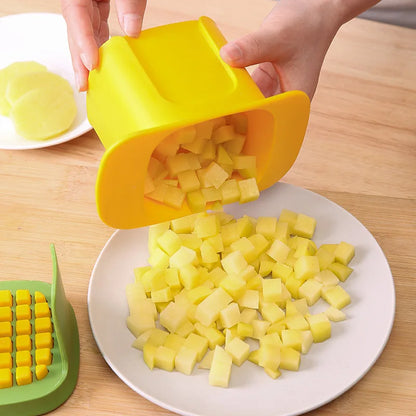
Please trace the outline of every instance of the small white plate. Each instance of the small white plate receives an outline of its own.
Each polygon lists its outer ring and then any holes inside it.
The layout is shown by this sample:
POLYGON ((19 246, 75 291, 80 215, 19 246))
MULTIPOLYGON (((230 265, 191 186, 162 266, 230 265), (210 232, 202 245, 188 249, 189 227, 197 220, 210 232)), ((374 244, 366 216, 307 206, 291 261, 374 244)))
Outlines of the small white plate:
MULTIPOLYGON (((125 285, 134 281, 133 268, 147 265, 147 228, 116 231, 104 247, 95 265, 90 282, 88 296, 89 317, 94 336, 100 350, 110 367, 128 386, 144 397, 160 406, 182 415, 203 416, 252 416, 256 414, 264 416, 281 416, 298 415, 318 407, 334 399, 357 383, 373 365, 381 353, 389 337, 394 319, 395 303, 395 293, 392 275, 385 256, 373 236, 358 220, 338 205, 315 193, 287 184, 279 183, 262 193, 259 200, 244 205, 234 204, 227 207, 227 211, 237 217, 247 214, 254 217, 263 216, 278 216, 284 207, 317 218, 317 228, 313 240, 318 244, 346 241, 356 246, 356 255, 351 264, 354 270, 350 277, 342 285, 351 295, 352 303, 344 309, 348 320, 332 324, 332 337, 323 343, 313 345, 308 354, 302 356, 299 372, 282 371, 282 375, 276 380, 269 378, 260 368, 249 362, 244 363, 241 367, 233 367, 229 389, 211 387, 208 383, 208 371, 195 369, 192 376, 157 369, 150 371, 143 361, 141 352, 131 347, 134 338, 126 327, 125 321, 128 311, 125 293, 125 285)), ((313 313, 325 309, 328 305, 322 300, 312 308, 313 313)))
POLYGON ((71 140, 92 129, 88 121, 86 109, 86 94, 78 92, 75 82, 68 45, 65 21, 61 15, 48 13, 28 13, 5 16, 0 18, 0 36, 2 40, 0 59, 0 70, 13 62, 33 60, 46 66, 48 70, 57 74, 68 80, 74 91, 74 96, 78 110, 77 116, 69 130, 63 134, 47 140, 39 141, 27 140, 16 133, 12 121, 7 117, 0 115, 0 149, 33 149, 51 146, 71 140))

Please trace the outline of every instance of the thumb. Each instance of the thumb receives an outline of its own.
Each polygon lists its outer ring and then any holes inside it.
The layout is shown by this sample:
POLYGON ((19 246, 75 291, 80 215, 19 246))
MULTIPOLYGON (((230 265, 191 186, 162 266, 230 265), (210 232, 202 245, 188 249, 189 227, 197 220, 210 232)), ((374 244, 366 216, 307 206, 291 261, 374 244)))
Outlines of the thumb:
POLYGON ((276 59, 276 52, 278 49, 276 43, 276 35, 265 29, 261 29, 248 34, 235 41, 230 42, 222 47, 220 51, 220 54, 223 60, 230 65, 236 67, 243 67, 269 61, 272 61, 276 59))

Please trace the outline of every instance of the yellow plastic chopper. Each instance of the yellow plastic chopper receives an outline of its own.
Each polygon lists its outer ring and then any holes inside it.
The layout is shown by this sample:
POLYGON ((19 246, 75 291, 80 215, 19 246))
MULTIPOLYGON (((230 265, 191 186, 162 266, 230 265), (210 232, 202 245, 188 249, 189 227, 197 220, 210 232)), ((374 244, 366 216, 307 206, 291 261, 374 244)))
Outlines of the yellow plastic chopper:
POLYGON ((144 197, 144 183, 150 158, 155 147, 171 133, 184 127, 215 118, 236 113, 244 113, 248 120, 247 137, 243 153, 257 156, 257 181, 260 191, 277 182, 292 166, 301 147, 308 121, 310 104, 307 95, 300 91, 292 91, 265 98, 245 69, 232 68, 221 59, 219 51, 226 41, 214 22, 205 16, 197 20, 175 23, 144 30, 138 38, 115 36, 100 47, 100 67, 90 72, 87 99, 88 118, 106 149, 100 164, 96 185, 96 200, 99 217, 109 226, 122 229, 134 228, 162 222, 192 213, 185 202, 181 209, 172 208, 144 197))

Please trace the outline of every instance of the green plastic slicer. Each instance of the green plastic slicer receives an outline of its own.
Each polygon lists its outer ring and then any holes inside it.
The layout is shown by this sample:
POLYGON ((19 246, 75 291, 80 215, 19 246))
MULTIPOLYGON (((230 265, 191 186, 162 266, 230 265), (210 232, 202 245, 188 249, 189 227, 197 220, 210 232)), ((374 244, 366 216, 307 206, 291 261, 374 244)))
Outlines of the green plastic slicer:
POLYGON ((80 353, 78 328, 73 308, 66 298, 56 256, 55 247, 51 245, 53 272, 52 284, 40 281, 0 281, 0 415, 27 416, 44 414, 58 407, 72 394, 78 378, 80 353))

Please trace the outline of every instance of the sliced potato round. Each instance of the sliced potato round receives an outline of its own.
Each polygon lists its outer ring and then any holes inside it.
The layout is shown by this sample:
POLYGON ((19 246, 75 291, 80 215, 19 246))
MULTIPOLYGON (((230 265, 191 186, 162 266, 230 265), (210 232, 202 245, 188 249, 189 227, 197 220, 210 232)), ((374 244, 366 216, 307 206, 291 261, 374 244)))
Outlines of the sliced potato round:
POLYGON ((6 91, 8 84, 11 80, 17 76, 33 72, 47 71, 47 68, 45 66, 34 61, 22 61, 18 62, 15 62, 4 68, 0 72, 0 114, 7 116, 10 112, 11 106, 6 97, 6 91))
POLYGON ((72 88, 67 80, 57 74, 47 71, 40 71, 38 72, 31 72, 16 76, 12 79, 9 82, 6 89, 6 97, 10 105, 13 106, 20 97, 29 91, 35 89, 51 89, 57 91, 66 91, 69 93, 73 93, 72 88))
POLYGON ((14 105, 10 113, 15 125, 16 132, 27 139, 34 140, 42 140, 50 138, 60 134, 68 130, 75 118, 77 111, 75 100, 72 92, 65 91, 59 91, 49 87, 33 89, 21 96, 14 105))

